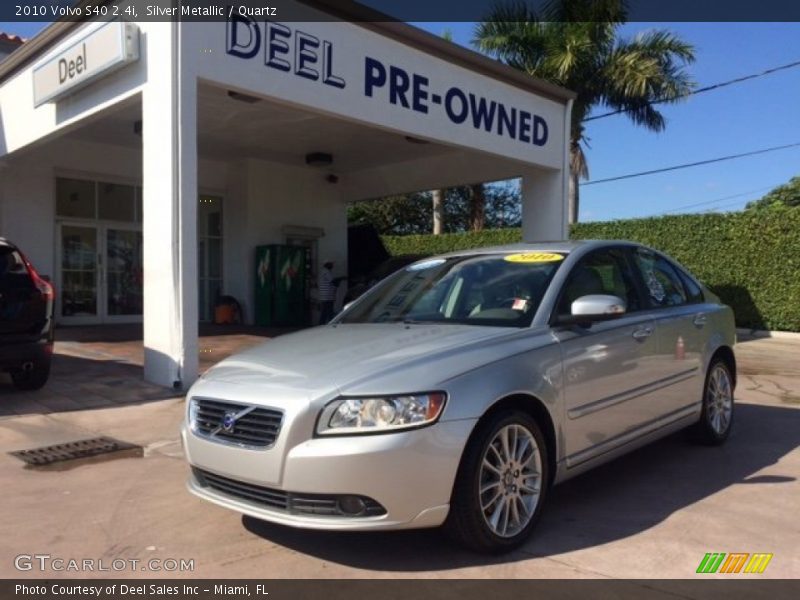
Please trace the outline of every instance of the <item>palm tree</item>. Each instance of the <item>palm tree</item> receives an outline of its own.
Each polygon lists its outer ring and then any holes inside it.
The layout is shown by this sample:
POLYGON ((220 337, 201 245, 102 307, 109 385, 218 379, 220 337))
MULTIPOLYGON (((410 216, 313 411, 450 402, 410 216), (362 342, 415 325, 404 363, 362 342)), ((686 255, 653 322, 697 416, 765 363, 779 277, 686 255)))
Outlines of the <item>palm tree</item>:
POLYGON ((577 222, 579 209, 579 180, 589 178, 588 166, 583 146, 588 144, 583 123, 595 107, 604 106, 624 114, 635 124, 657 132, 665 129, 665 118, 653 105, 662 102, 675 102, 687 96, 695 86, 683 67, 694 61, 694 47, 666 30, 653 30, 640 33, 632 39, 621 39, 618 28, 627 21, 626 0, 549 0, 538 13, 519 0, 499 5, 475 29, 473 43, 479 50, 531 75, 573 90, 577 95, 572 108, 570 151, 569 222, 577 222))
POLYGON ((432 191, 433 221, 433 235, 439 235, 443 233, 444 209, 443 205, 445 194, 445 189, 436 189, 432 191))

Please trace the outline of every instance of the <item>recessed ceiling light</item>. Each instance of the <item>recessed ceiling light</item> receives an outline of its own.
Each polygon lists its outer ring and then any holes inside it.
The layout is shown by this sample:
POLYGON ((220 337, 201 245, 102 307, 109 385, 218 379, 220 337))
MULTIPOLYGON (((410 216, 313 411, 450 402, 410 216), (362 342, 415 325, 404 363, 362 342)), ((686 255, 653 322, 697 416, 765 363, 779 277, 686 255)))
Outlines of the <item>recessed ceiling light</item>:
POLYGON ((321 167, 330 166, 333 161, 333 157, 330 153, 318 152, 314 152, 306 155, 305 160, 306 164, 310 166, 317 167, 321 167))
POLYGON ((260 98, 231 90, 227 90, 227 95, 231 98, 235 100, 249 104, 260 102, 260 98))

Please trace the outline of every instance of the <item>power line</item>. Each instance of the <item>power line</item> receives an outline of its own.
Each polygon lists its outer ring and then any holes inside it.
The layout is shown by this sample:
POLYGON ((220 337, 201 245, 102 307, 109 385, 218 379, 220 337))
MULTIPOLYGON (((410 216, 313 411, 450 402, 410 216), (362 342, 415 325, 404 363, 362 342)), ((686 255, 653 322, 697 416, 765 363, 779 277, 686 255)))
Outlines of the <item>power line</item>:
MULTIPOLYGON (((751 190, 706 201, 679 206, 665 211, 646 215, 642 218, 661 216, 683 211, 684 209, 693 208, 701 206, 705 206, 732 199, 750 195, 759 192, 775 188, 781 184, 774 184, 776 185, 766 186, 751 190)), ((715 210, 719 207, 713 207, 708 210, 715 210)))
MULTIPOLYGON (((727 208, 735 206, 740 205, 742 201, 738 201, 732 203, 724 204, 720 206, 709 208, 702 212, 707 213, 708 213, 727 208)), ((745 207, 740 207, 743 208, 745 207)))
MULTIPOLYGON (((740 77, 727 81, 703 87, 675 97, 670 99, 665 98, 653 100, 650 104, 657 104, 665 102, 669 100, 684 98, 706 92, 711 91, 738 83, 758 78, 780 71, 800 66, 800 61, 795 61, 790 63, 776 67, 771 68, 757 73, 740 77)), ((631 109, 620 109, 598 115, 585 118, 584 121, 590 121, 608 117, 630 111, 631 109)))
POLYGON ((800 142, 772 147, 749 152, 726 156, 700 161, 640 172, 591 181, 581 184, 586 186, 615 181, 682 169, 697 166, 725 161, 750 156, 796 147, 800 146, 800 142))

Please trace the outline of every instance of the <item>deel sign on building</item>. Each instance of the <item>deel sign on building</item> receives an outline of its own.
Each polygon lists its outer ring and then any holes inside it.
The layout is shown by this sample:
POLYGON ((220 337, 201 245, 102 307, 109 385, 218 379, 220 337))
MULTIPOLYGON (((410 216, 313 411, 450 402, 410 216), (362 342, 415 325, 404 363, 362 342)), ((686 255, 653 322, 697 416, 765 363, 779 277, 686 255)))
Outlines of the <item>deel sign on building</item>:
POLYGON ((36 107, 58 99, 77 90, 139 58, 139 39, 137 27, 133 23, 110 22, 78 41, 35 69, 33 73, 34 87, 34 103, 36 107))

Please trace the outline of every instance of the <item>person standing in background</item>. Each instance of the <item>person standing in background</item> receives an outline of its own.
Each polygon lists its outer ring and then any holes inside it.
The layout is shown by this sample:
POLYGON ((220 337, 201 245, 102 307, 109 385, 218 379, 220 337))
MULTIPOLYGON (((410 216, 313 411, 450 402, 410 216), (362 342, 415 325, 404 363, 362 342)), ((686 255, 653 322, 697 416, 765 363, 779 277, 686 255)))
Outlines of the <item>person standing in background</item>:
POLYGON ((333 305, 336 292, 336 283, 333 277, 333 273, 334 261, 327 261, 323 264, 323 268, 320 273, 318 283, 318 290, 320 306, 320 318, 319 325, 327 324, 333 317, 333 305))

